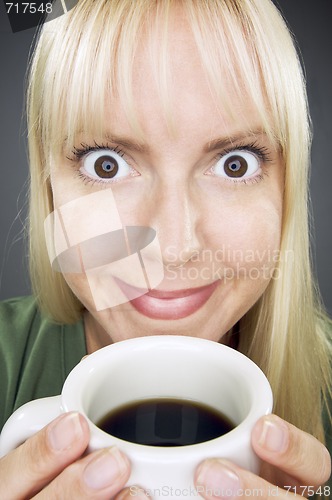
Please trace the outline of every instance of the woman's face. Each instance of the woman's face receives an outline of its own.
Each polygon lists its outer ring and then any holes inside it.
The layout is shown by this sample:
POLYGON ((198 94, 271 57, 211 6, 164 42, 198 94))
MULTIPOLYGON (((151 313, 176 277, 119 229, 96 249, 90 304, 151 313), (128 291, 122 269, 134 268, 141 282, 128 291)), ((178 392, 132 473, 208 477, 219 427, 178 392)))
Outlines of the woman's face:
MULTIPOLYGON (((85 274, 65 274, 65 279, 88 311, 86 324, 91 350, 109 342, 146 335, 169 334, 196 336, 217 341, 247 312, 263 293, 271 279, 280 242, 284 174, 282 161, 278 149, 262 131, 261 122, 249 104, 240 106, 230 87, 227 100, 233 110, 232 120, 225 110, 218 108, 211 92, 192 36, 185 23, 178 18, 170 32, 169 49, 171 73, 169 92, 174 129, 170 130, 161 103, 146 45, 142 41, 135 60, 133 82, 135 105, 144 135, 144 142, 134 132, 118 99, 113 99, 106 105, 103 119, 108 131, 105 137, 79 136, 76 154, 68 151, 50 167, 55 209, 71 201, 98 192, 103 199, 111 193, 123 226, 146 226, 155 229, 161 250, 164 277, 154 290, 131 301, 96 311, 93 293, 85 274)), ((84 232, 86 225, 100 224, 96 203, 92 203, 87 217, 81 213, 73 213, 76 230, 84 232)), ((101 280, 98 285, 106 295, 109 282, 101 280)))

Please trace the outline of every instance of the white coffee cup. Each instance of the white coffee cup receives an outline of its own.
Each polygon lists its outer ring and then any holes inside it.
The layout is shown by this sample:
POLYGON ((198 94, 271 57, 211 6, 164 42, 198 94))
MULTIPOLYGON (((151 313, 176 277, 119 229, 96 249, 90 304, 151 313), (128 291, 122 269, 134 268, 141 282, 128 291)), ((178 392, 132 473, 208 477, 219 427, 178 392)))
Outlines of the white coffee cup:
MULTIPOLYGON (((219 457, 226 458, 253 472, 258 472, 259 461, 251 446, 251 431, 258 418, 272 411, 272 394, 270 386, 264 374, 250 359, 233 349, 215 342, 196 338, 172 335, 143 337, 122 341, 98 350, 78 364, 67 377, 61 395, 32 401, 18 409, 7 421, 0 436, 0 457, 8 453, 62 412, 78 411, 87 417, 91 433, 89 451, 114 445, 126 453, 131 462, 132 470, 128 485, 139 485, 147 490, 154 499, 169 498, 196 498, 200 495, 193 483, 195 469, 202 460, 209 457, 219 457), (109 411, 130 402, 154 398, 166 398, 192 400, 209 406, 222 412, 236 424, 235 428, 223 436, 201 443, 184 446, 164 447, 143 445, 125 441, 106 433, 95 425, 109 411)), ((138 494, 133 490, 132 495, 138 494)))

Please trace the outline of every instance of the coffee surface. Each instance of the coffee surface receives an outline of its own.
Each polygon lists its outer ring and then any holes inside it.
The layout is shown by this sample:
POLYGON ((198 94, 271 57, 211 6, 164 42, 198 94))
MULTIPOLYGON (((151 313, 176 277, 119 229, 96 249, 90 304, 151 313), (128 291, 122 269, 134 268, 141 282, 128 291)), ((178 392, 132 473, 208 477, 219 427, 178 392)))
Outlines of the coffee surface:
POLYGON ((96 425, 106 432, 121 439, 135 443, 152 446, 182 446, 200 443, 219 437, 232 430, 236 426, 224 414, 206 405, 193 401, 177 399, 149 399, 132 402, 112 410, 101 419, 96 425))

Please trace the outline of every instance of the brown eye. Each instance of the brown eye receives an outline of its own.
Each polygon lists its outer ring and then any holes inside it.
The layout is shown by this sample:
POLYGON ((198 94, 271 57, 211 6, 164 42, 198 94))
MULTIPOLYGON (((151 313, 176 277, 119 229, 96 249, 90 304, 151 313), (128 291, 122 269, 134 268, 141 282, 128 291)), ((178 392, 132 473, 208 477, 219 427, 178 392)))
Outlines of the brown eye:
POLYGON ((130 166, 125 159, 123 153, 106 148, 101 150, 99 149, 88 154, 83 159, 80 171, 84 176, 94 180, 98 180, 101 182, 114 182, 127 177, 135 176, 139 173, 130 166))
POLYGON ((97 158, 94 164, 94 168, 95 172, 99 177, 104 178, 111 178, 115 177, 119 170, 119 166, 117 160, 111 156, 105 155, 98 158, 97 158))
POLYGON ((260 161, 254 153, 248 151, 234 150, 222 156, 212 169, 214 175, 228 179, 234 179, 234 183, 238 179, 254 178, 260 172, 260 161))
POLYGON ((227 176, 232 177, 241 177, 245 175, 248 169, 248 164, 245 158, 241 156, 237 155, 233 155, 235 156, 231 156, 225 161, 224 166, 224 170, 227 176))

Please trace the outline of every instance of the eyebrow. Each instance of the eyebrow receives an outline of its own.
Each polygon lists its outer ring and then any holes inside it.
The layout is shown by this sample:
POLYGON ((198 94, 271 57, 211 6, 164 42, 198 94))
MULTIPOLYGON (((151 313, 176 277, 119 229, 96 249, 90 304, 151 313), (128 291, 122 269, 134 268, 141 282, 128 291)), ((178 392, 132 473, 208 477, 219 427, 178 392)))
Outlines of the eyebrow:
MULTIPOLYGON (((256 128, 258 129, 247 131, 241 132, 237 134, 214 139, 210 141, 204 146, 203 150, 205 153, 209 153, 218 150, 224 149, 228 146, 236 144, 242 141, 246 140, 250 137, 254 140, 258 136, 267 135, 261 128, 256 128)), ((123 147, 131 151, 136 151, 142 153, 149 153, 150 149, 147 144, 132 140, 127 137, 123 137, 111 134, 106 134, 105 139, 108 142, 114 143, 123 147)))
POLYGON ((122 137, 113 135, 106 135, 106 140, 110 142, 115 143, 126 148, 126 149, 143 153, 148 153, 149 151, 149 147, 146 143, 142 143, 135 141, 133 141, 126 137, 122 137))
MULTIPOLYGON (((134 150, 140 152, 145 153, 149 152, 149 147, 147 144, 134 141, 126 137, 122 137, 109 134, 104 135, 104 139, 100 141, 101 142, 109 142, 117 144, 124 147, 129 150, 134 150)), ((63 142, 64 149, 68 143, 68 138, 66 137, 63 142)), ((81 141, 81 144, 85 143, 86 139, 81 141)), ((99 144, 99 139, 94 142, 99 144)), ((80 143, 80 140, 76 141, 80 143)))
POLYGON ((256 137, 266 135, 266 133, 261 129, 255 129, 257 130, 242 132, 235 135, 215 139, 211 141, 205 146, 204 151, 209 152, 226 148, 227 146, 236 144, 248 139, 250 137, 253 141, 256 137))
MULTIPOLYGON (((254 140, 258 136, 267 135, 261 128, 257 128, 257 129, 249 131, 242 132, 231 136, 227 136, 215 139, 207 143, 204 148, 204 152, 209 153, 218 150, 226 148, 227 146, 236 144, 242 141, 246 140, 250 137, 254 140)), ((149 146, 144 143, 139 143, 131 140, 125 137, 118 137, 113 135, 106 138, 110 141, 123 146, 130 150, 134 150, 143 153, 149 153, 149 146)))

